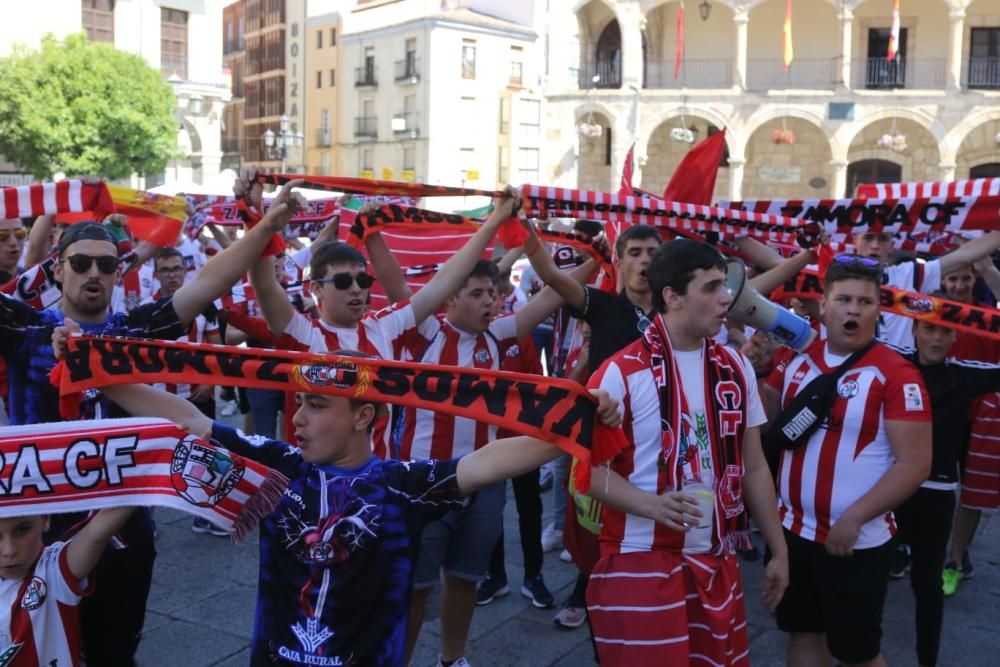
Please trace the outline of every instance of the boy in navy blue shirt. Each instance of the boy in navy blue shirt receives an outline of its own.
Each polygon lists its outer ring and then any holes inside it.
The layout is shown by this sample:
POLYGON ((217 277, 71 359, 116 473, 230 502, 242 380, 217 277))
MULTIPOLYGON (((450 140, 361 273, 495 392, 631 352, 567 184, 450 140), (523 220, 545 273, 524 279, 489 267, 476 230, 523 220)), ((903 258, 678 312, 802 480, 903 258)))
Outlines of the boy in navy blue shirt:
MULTIPOLYGON (((291 480, 277 508, 261 522, 261 560, 251 665, 403 665, 412 572, 422 526, 467 502, 463 498, 488 484, 535 469, 560 454, 554 446, 526 436, 500 440, 458 460, 403 462, 372 457, 369 432, 379 407, 371 402, 317 394, 297 393, 296 445, 248 436, 206 417, 188 401, 141 384, 102 388, 104 393, 132 415, 169 418, 186 430, 212 440, 238 454, 270 466, 291 480)), ((598 415, 608 425, 618 424, 617 404, 601 392, 598 415)))

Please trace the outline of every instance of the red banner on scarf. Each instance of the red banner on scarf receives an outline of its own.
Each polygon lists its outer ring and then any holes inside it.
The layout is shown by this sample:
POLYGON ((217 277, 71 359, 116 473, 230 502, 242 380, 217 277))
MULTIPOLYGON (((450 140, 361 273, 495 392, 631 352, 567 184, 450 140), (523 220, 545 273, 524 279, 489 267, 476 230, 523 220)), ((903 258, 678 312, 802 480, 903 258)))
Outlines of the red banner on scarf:
MULTIPOLYGON (((886 312, 928 322, 949 328, 972 333, 995 340, 1000 340, 1000 310, 980 307, 882 285, 880 289, 880 308, 886 312)), ((817 271, 805 268, 795 278, 773 292, 770 297, 773 301, 781 301, 791 298, 803 298, 818 299, 823 297, 823 284, 817 271)))
POLYGON ((81 391, 111 385, 143 383, 206 384, 316 393, 396 404, 473 419, 547 441, 582 461, 589 474, 590 449, 600 440, 600 446, 621 447, 624 437, 622 429, 609 429, 596 420, 596 402, 583 386, 568 380, 482 369, 305 353, 174 342, 70 336, 67 353, 53 371, 50 379, 59 389, 62 414, 74 414, 81 391))

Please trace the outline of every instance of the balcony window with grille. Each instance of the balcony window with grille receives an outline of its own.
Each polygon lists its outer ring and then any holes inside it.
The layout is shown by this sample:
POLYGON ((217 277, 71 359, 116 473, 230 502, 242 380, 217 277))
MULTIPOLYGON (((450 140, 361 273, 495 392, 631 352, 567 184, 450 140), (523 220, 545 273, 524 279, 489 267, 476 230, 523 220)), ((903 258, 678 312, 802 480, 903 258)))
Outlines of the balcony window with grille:
POLYGON ((892 60, 887 59, 890 32, 890 28, 871 28, 868 33, 868 56, 865 62, 866 66, 864 81, 866 88, 871 89, 904 88, 907 83, 907 28, 900 28, 898 51, 896 57, 892 60))
POLYGON ((979 89, 1000 89, 1000 27, 971 28, 969 65, 968 70, 968 87, 979 89))
POLYGON ((519 178, 518 182, 523 183, 533 183, 538 181, 539 171, 539 149, 535 148, 520 148, 518 152, 518 172, 519 178))
POLYGON ((523 82, 523 47, 513 46, 512 45, 510 55, 511 60, 510 67, 509 84, 515 86, 521 86, 523 82))
POLYGON ((90 42, 114 42, 114 0, 82 0, 82 25, 90 42))
POLYGON ((161 7, 161 68, 165 77, 177 76, 182 79, 187 79, 188 12, 165 7, 161 7))
POLYGON ((520 131, 525 136, 537 137, 540 133, 540 129, 541 119, 540 115, 541 111, 541 105, 539 100, 524 99, 520 101, 520 131))
POLYGON ((476 44, 475 40, 463 39, 462 54, 462 78, 473 80, 476 78, 476 44))

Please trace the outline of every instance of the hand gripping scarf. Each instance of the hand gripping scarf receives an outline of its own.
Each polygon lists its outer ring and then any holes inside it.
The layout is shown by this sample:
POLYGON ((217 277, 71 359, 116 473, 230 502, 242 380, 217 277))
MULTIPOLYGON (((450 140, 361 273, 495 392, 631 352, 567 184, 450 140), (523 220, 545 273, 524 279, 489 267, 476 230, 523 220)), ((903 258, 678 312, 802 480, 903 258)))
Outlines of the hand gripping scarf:
POLYGON ((211 384, 325 394, 437 411, 503 427, 513 432, 545 440, 588 464, 581 467, 577 487, 589 490, 590 450, 592 446, 620 448, 626 444, 621 429, 610 429, 596 420, 596 402, 583 386, 567 380, 491 370, 341 356, 175 342, 72 336, 64 359, 52 370, 51 380, 60 390, 60 408, 63 414, 77 414, 79 393, 86 389, 119 384, 162 383, 211 384))
MULTIPOLYGON (((705 339, 703 351, 706 418, 712 450, 713 477, 715 481, 716 513, 716 536, 724 551, 730 554, 750 546, 748 522, 742 497, 741 483, 744 470, 742 448, 746 428, 749 396, 741 367, 733 363, 733 357, 712 339, 705 339)), ((667 478, 667 489, 679 488, 680 470, 684 462, 681 456, 691 457, 696 454, 697 445, 692 445, 682 454, 679 441, 683 414, 689 414, 681 377, 675 362, 669 336, 661 315, 657 315, 643 334, 642 340, 648 352, 652 371, 659 391, 662 431, 663 457, 667 478)))
POLYGON ((62 422, 10 427, 0 431, 0 518, 42 514, 74 512, 126 506, 165 506, 198 516, 228 530, 234 543, 242 539, 278 503, 289 481, 279 473, 185 432, 163 419, 108 419, 62 422))

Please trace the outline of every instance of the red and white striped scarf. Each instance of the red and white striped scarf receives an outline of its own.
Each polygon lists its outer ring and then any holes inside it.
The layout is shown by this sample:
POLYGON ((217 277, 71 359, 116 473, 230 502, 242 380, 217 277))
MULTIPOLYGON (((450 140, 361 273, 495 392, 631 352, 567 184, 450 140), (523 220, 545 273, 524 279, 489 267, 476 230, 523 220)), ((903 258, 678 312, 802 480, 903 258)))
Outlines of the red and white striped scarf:
POLYGON ((0 519, 28 515, 76 512, 126 506, 163 506, 189 513, 229 530, 232 539, 237 542, 276 506, 289 481, 281 474, 181 430, 171 422, 158 419, 109 419, 59 422, 4 428, 0 434, 0 458, 10 466, 0 466, 0 519))

